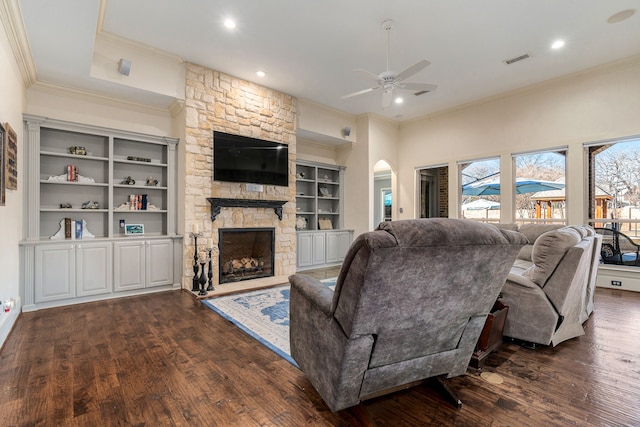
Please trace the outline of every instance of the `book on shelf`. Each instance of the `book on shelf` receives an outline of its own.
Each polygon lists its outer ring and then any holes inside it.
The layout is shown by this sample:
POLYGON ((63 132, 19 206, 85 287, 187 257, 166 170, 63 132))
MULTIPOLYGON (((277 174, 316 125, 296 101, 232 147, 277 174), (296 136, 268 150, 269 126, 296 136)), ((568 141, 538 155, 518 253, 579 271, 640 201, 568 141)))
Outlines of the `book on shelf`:
POLYGON ((79 168, 78 168, 74 165, 71 164, 66 166, 67 181, 73 182, 77 182, 78 180, 79 168))
POLYGON ((129 205, 131 210, 147 210, 148 198, 147 194, 129 194, 129 205))
POLYGON ((71 236, 72 230, 72 222, 71 218, 64 218, 64 227, 65 239, 71 239, 72 235, 71 236))
POLYGON ((83 221, 81 220, 79 221, 75 221, 75 238, 78 239, 82 239, 83 233, 83 221))

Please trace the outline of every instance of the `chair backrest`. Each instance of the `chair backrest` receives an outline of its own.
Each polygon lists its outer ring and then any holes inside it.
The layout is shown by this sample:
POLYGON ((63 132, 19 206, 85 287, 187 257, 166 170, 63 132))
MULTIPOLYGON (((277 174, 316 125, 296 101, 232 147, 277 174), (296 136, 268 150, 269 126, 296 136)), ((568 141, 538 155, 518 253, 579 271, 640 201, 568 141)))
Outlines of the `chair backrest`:
POLYGON ((337 282, 332 304, 333 315, 349 338, 372 334, 376 340, 369 368, 456 349, 471 320, 480 325, 479 334, 485 318, 496 299, 519 250, 528 241, 520 233, 499 229, 491 225, 465 220, 432 218, 434 219, 406 220, 381 223, 376 231, 362 234, 354 241, 347 254, 337 282))

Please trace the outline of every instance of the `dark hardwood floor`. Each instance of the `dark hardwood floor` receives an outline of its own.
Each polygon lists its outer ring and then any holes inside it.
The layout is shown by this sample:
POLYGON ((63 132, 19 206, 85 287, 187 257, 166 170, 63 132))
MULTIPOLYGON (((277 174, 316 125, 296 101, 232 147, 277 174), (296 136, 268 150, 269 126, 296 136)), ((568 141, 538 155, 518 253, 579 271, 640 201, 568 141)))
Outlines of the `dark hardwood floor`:
POLYGON ((488 358, 484 371, 498 374, 504 383, 493 384, 484 380, 476 370, 470 369, 466 375, 449 380, 465 405, 458 411, 434 387, 426 384, 364 402, 359 408, 331 414, 304 376, 302 372, 210 310, 184 290, 70 306, 22 314, 0 352, 0 426, 343 426, 362 425, 357 411, 364 412, 372 426, 640 426, 640 293, 597 289, 595 312, 585 325, 586 335, 563 343, 554 348, 544 347, 532 350, 509 343, 488 358))

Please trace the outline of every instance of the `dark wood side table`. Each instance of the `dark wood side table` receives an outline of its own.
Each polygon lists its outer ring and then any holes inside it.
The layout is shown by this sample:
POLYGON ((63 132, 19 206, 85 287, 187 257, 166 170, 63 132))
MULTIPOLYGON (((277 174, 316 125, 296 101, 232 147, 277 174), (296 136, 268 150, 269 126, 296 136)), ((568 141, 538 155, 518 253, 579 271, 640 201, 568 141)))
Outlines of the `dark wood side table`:
POLYGON ((484 365, 486 359, 490 353, 500 348, 502 343, 503 331, 508 311, 508 307, 497 300, 494 305, 491 312, 487 317, 484 327, 481 333, 475 349, 470 361, 470 366, 477 369, 481 369, 484 365))

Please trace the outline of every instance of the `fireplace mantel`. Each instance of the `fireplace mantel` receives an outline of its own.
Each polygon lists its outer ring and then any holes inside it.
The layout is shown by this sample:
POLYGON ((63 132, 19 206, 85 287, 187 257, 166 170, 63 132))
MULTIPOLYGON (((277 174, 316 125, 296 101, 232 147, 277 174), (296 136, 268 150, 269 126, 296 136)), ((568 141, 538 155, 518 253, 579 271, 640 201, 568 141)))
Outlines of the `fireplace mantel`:
POLYGON ((267 200, 245 199, 221 198, 207 198, 207 200, 211 205, 211 221, 215 221, 216 217, 220 214, 222 207, 232 207, 255 208, 273 208, 279 220, 282 220, 282 206, 288 201, 276 200, 267 200))

